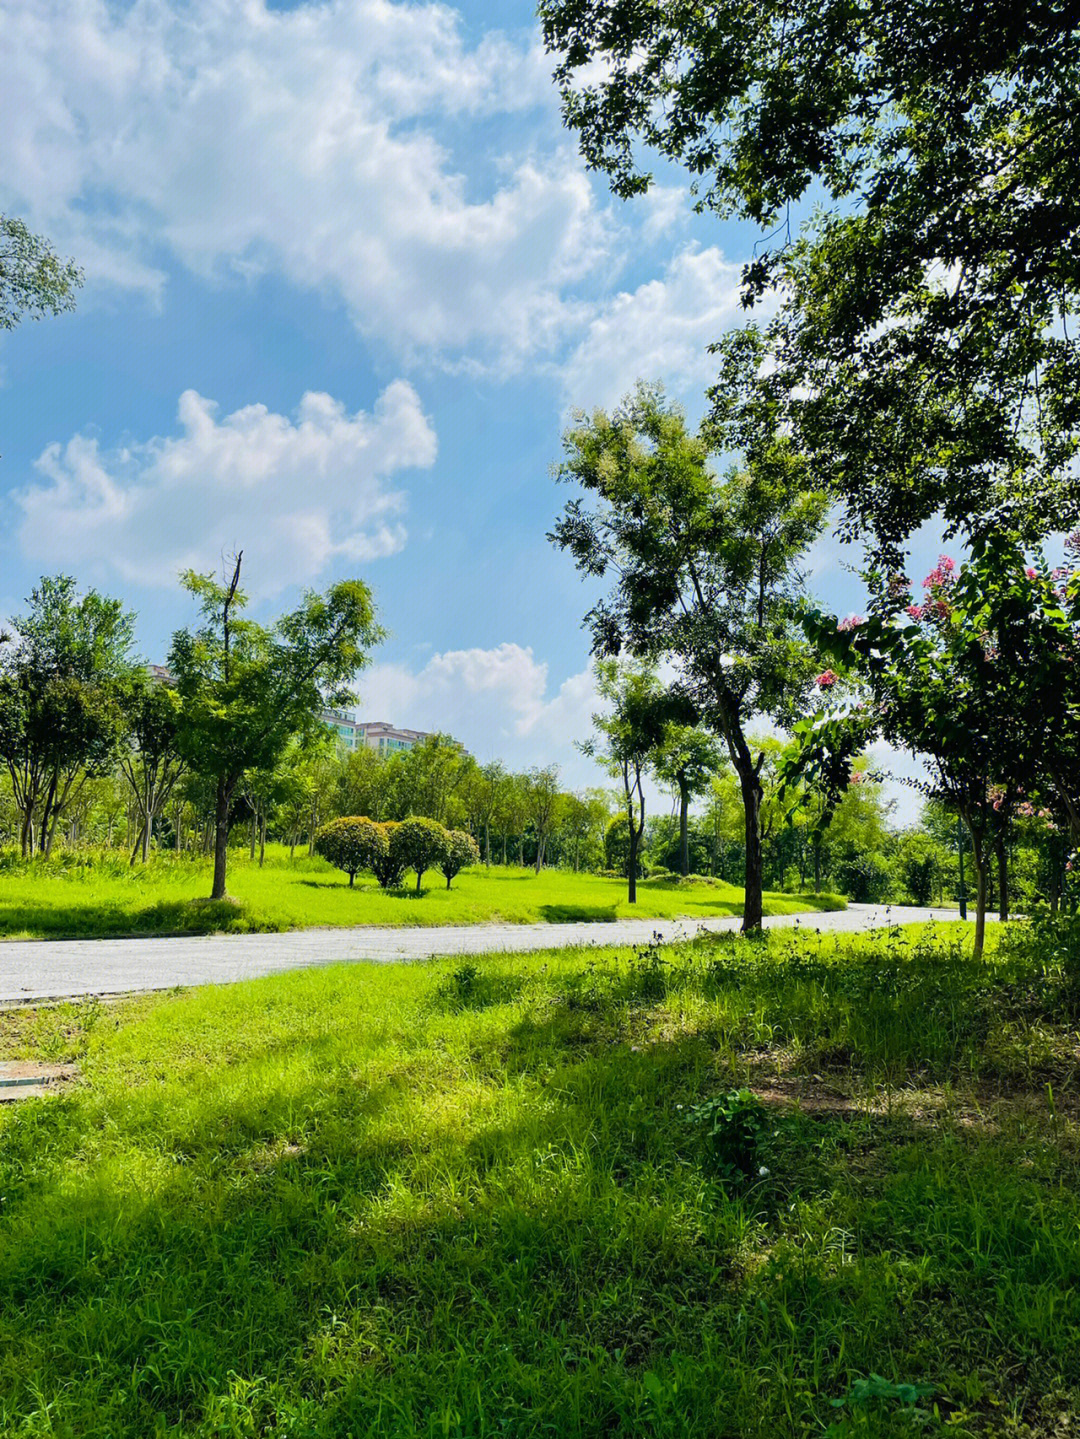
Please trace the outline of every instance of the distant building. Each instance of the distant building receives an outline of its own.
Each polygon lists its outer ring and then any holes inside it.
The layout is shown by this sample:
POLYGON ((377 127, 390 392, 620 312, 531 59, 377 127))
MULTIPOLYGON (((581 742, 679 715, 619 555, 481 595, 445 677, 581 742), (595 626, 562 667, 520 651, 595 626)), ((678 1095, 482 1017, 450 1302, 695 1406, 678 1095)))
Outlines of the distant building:
POLYGON ((385 755, 409 750, 431 737, 432 733, 396 727, 384 722, 361 722, 347 712, 327 710, 321 716, 324 723, 335 735, 342 746, 349 751, 367 747, 385 755))

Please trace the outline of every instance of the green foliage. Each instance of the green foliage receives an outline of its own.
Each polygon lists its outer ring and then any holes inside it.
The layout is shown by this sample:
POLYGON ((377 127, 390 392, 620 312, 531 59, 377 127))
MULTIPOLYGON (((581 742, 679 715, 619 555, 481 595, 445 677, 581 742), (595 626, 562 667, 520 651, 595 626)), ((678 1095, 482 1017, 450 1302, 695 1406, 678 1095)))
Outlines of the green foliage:
POLYGON ((323 595, 308 591, 299 607, 268 628, 243 617, 246 597, 239 587, 242 556, 237 556, 231 581, 221 581, 188 570, 181 581, 199 603, 204 623, 197 629, 176 632, 168 660, 182 704, 181 751, 195 771, 214 780, 216 787, 214 898, 224 898, 229 808, 245 770, 274 770, 295 737, 316 728, 322 708, 349 700, 348 682, 368 660, 367 647, 382 639, 367 586, 357 579, 338 582, 323 595))
POLYGON ((75 291, 83 284, 83 271, 72 261, 62 261, 44 238, 34 234, 17 218, 0 215, 0 330, 11 330, 25 317, 35 319, 72 310, 75 304, 75 291))
POLYGON ((445 828, 435 820, 425 817, 412 817, 395 826, 389 838, 391 859, 399 865, 401 870, 412 869, 416 872, 416 893, 420 894, 423 875, 430 868, 441 866, 448 852, 449 837, 445 828))
POLYGON ((613 576, 613 590, 587 614, 594 653, 610 660, 624 652, 645 664, 677 656, 681 676, 669 694, 685 708, 667 719, 684 724, 700 722, 723 739, 738 773, 744 806, 748 928, 760 926, 761 853, 759 764, 745 733, 750 718, 761 713, 784 725, 802 710, 813 672, 810 653, 793 622, 802 586, 797 561, 824 524, 825 500, 808 485, 804 464, 755 391, 764 353, 746 353, 742 371, 729 381, 727 414, 696 434, 689 433, 683 413, 658 388, 642 384, 611 416, 598 410, 589 420, 581 413, 565 436, 559 478, 579 485, 585 494, 567 505, 550 538, 589 576, 613 576), (739 452, 742 464, 718 479, 710 464, 714 454, 739 452))
MULTIPOLYGON (((755 220, 764 233, 743 273, 745 302, 783 296, 767 344, 773 360, 763 389, 787 420, 816 477, 846 501, 851 530, 871 531, 895 559, 904 537, 943 510, 947 524, 979 532, 1004 524, 1039 534, 1071 527, 1077 514, 1078 353, 1072 317, 1080 290, 1075 96, 1079 83, 1074 17, 1069 6, 1016 6, 1009 0, 991 0, 974 10, 939 0, 876 0, 853 9, 847 1, 747 4, 745 0, 622 5, 607 0, 543 0, 539 7, 548 46, 558 54, 565 115, 589 164, 606 171, 617 194, 638 195, 651 185, 649 151, 687 168, 699 207, 755 220), (792 209, 812 199, 816 206, 798 238, 791 234, 792 209)), ((722 368, 737 362, 748 338, 736 330, 723 348, 722 368)))
POLYGON ((747 1088, 731 1090, 691 1106, 686 1113, 687 1122, 698 1136, 706 1155, 711 1170, 722 1182, 738 1185, 753 1177, 763 1177, 768 1170, 758 1162, 761 1142, 767 1131, 768 1119, 764 1105, 747 1088))
POLYGON ((452 880, 462 869, 480 862, 479 848, 471 835, 461 830, 449 830, 446 835, 443 852, 438 860, 438 865, 447 880, 447 889, 450 889, 452 880))
POLYGON ((134 667, 131 652, 134 618, 120 603, 91 589, 80 595, 72 576, 44 577, 28 599, 28 611, 14 620, 14 632, 0 637, 0 759, 6 765, 21 823, 21 848, 24 855, 51 850, 58 822, 88 780, 112 770, 125 729, 122 701, 134 667))
POLYGON ((350 888, 354 883, 356 873, 362 870, 375 871, 377 865, 389 856, 389 838, 382 826, 365 817, 345 817, 330 822, 318 831, 315 838, 315 851, 331 864, 349 875, 350 888))
POLYGON ((382 889, 393 889, 400 886, 407 865, 401 853, 400 845, 395 838, 397 832, 400 828, 400 821, 384 821, 378 826, 386 841, 385 850, 378 853, 373 858, 372 869, 379 885, 382 889))

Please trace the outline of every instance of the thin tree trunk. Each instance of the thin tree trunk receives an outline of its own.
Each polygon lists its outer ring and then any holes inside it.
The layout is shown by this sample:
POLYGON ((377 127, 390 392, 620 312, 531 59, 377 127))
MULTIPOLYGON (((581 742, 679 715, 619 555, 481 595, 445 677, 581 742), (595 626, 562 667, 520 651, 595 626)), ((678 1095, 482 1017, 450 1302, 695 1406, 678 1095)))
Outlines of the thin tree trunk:
POLYGON ((689 856, 688 830, 689 790, 684 782, 680 782, 679 788, 680 810, 680 872, 683 877, 688 876, 690 871, 689 856))
POLYGON ((267 819, 264 811, 260 818, 260 832, 259 865, 260 868, 264 867, 267 829, 267 819))
POLYGON ((763 854, 760 830, 760 806, 762 795, 762 787, 757 769, 751 762, 747 768, 740 768, 740 785, 744 809, 745 862, 743 932, 759 931, 762 927, 763 911, 763 854))
POLYGON ((1008 921, 1009 915, 1008 851, 1004 837, 999 837, 995 842, 998 883, 998 907, 999 919, 1003 922, 1008 921))
POLYGON ((214 873, 211 900, 222 900, 226 898, 226 876, 228 837, 228 824, 231 793, 231 787, 224 775, 218 779, 215 812, 214 839, 214 873))
POLYGON ((146 856, 143 852, 143 839, 146 827, 145 822, 137 836, 131 854, 129 861, 129 866, 134 866, 137 860, 141 855, 144 861, 146 856))
POLYGON ((975 931, 973 949, 973 959, 979 959, 983 956, 987 899, 987 870, 982 836, 969 826, 972 864, 975 872, 976 897, 975 931))

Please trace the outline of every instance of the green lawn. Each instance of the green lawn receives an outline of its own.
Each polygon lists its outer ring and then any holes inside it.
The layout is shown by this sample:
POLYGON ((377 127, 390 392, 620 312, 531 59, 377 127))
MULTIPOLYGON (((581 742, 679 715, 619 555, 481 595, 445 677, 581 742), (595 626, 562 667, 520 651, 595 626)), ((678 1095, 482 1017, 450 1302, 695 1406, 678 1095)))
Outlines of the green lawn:
MULTIPOLYGON (((627 905, 625 881, 551 870, 479 868, 459 874, 449 892, 440 873, 428 872, 420 897, 412 887, 386 892, 361 876, 351 891, 346 876, 316 858, 298 857, 291 863, 284 847, 272 846, 262 870, 242 853, 230 856, 228 887, 234 903, 207 903, 211 877, 211 861, 158 857, 147 867, 130 868, 122 857, 58 860, 25 864, 13 861, 0 868, 0 935, 8 937, 81 936, 138 933, 270 931, 318 926, 471 924, 489 920, 520 922, 579 920, 603 921, 631 915, 648 918, 740 914, 743 891, 722 883, 685 886, 677 882, 641 882, 637 906, 627 905)), ((833 895, 767 895, 766 913, 842 907, 844 901, 833 895)))
POLYGON ((395 967, 340 967, 156 998, 0 1015, 0 1048, 6 1055, 78 1061, 83 1078, 59 1095, 0 1110, 0 1433, 13 1439, 199 1439, 648 1435, 668 1439, 939 1435, 1048 1439, 1074 1434, 1080 1406, 1080 1148, 1076 982, 1017 928, 994 934, 985 964, 966 958, 959 925, 926 934, 838 940, 776 933, 756 943, 725 935, 661 953, 588 952, 395 967), (749 1084, 763 1129, 741 1154, 721 1097, 749 1084))

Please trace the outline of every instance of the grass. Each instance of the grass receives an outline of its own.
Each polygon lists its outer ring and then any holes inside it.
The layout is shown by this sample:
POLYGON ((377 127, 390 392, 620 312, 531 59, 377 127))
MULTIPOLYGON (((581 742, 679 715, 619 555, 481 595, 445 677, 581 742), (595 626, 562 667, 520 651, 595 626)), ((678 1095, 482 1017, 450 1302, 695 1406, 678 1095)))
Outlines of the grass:
MULTIPOLYGON (((420 897, 411 886, 387 892, 362 876, 351 890, 346 877, 318 858, 298 857, 290 863, 286 848, 272 845, 262 870, 242 853, 231 854, 228 882, 232 903, 209 903, 210 860, 160 856, 147 867, 130 867, 122 856, 61 857, 47 864, 10 859, 0 867, 0 937, 19 938, 270 931, 319 926, 384 925, 458 925, 500 920, 518 923, 545 921, 606 921, 632 915, 648 918, 739 914, 743 891, 719 881, 688 885, 670 881, 642 881, 637 906, 627 905, 625 881, 563 871, 476 867, 457 876, 449 892, 439 872, 429 872, 420 897)), ((834 895, 767 895, 766 913, 843 907, 844 901, 834 895)))
POLYGON ((961 925, 866 938, 779 934, 754 942, 718 935, 676 949, 567 953, 395 967, 341 967, 136 1001, 11 1012, 0 1017, 3 1054, 78 1062, 83 1079, 60 1094, 0 1111, 0 1432, 15 1439, 190 1439, 649 1435, 673 1439, 939 1435, 1049 1439, 1075 1433, 1080 1404, 1080 1188, 1076 958, 1042 949, 1023 928, 994 932, 987 961, 972 963, 961 925), (750 1137, 741 1161, 732 1113, 750 1137))

